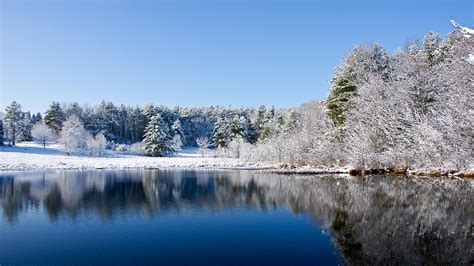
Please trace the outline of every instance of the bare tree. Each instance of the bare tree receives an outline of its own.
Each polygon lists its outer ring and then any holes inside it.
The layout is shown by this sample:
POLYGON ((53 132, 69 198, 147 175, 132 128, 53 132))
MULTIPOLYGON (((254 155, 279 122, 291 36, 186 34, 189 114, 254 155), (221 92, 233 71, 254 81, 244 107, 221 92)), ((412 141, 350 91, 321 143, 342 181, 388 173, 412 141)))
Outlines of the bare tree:
POLYGON ((210 145, 209 140, 209 139, 205 137, 201 137, 196 140, 196 144, 198 145, 198 149, 202 157, 204 157, 206 153, 206 152, 210 145))
POLYGON ((32 127, 31 134, 33 138, 33 140, 43 145, 44 150, 46 145, 47 144, 55 140, 56 136, 51 128, 50 128, 43 122, 38 122, 32 127))

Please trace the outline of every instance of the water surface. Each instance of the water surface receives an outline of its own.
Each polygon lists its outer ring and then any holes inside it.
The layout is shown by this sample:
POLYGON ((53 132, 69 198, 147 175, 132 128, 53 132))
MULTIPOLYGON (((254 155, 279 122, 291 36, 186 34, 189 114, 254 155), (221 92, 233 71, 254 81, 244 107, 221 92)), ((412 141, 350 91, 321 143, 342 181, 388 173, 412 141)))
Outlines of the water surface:
POLYGON ((0 198, 1 208, 0 233, 0 264, 261 264, 333 265, 342 264, 411 264, 470 265, 472 261, 472 248, 473 190, 470 181, 454 180, 403 179, 392 177, 374 177, 350 179, 333 176, 285 176, 249 171, 157 170, 127 170, 119 171, 97 170, 93 171, 65 171, 0 173, 0 198))

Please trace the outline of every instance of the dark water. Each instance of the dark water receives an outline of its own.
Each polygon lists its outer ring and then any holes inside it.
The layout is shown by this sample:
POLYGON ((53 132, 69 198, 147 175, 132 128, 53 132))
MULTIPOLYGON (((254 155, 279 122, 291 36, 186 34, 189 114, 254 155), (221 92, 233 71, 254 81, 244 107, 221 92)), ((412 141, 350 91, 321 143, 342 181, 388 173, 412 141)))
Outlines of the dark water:
POLYGON ((149 170, 99 171, 69 171, 0 173, 0 265, 19 264, 194 264, 246 264, 336 265, 340 264, 363 265, 421 265, 471 265, 473 261, 473 189, 470 181, 452 180, 403 179, 392 177, 375 177, 350 179, 327 176, 310 177, 284 176, 247 171, 205 171, 177 170, 169 171, 149 170))

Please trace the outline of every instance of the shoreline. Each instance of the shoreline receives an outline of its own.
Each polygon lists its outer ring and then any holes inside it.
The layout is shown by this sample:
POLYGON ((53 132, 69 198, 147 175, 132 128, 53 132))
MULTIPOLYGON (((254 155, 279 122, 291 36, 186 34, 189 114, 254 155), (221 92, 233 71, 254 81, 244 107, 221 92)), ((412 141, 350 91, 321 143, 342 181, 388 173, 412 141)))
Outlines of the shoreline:
POLYGON ((37 145, 25 143, 23 147, 13 147, 0 149, 0 172, 38 171, 57 170, 129 170, 140 169, 147 170, 158 169, 162 170, 173 169, 218 170, 252 170, 284 175, 335 175, 358 176, 385 175, 393 175, 401 177, 457 178, 474 179, 474 170, 460 171, 445 169, 412 169, 392 168, 363 170, 355 168, 334 166, 330 167, 320 166, 294 166, 273 162, 251 162, 240 159, 228 158, 202 157, 195 154, 186 154, 186 156, 160 157, 152 157, 114 153, 110 153, 100 157, 93 157, 82 154, 68 156, 59 150, 54 148, 38 149, 37 145))
MULTIPOLYGON (((284 175, 312 176, 329 175, 340 175, 350 177, 378 176, 387 175, 392 175, 401 178, 424 178, 437 179, 441 178, 454 179, 474 179, 474 171, 459 171, 446 173, 446 171, 410 170, 402 174, 391 171, 383 172, 385 173, 367 171, 366 173, 359 175, 353 175, 347 168, 335 169, 323 169, 319 168, 313 169, 303 168, 287 169, 276 166, 270 166, 266 164, 239 161, 242 166, 222 166, 216 165, 212 166, 208 165, 185 165, 163 166, 113 166, 101 167, 102 166, 61 167, 6 167, 0 163, 0 172, 23 172, 46 171, 77 171, 100 170, 112 171, 115 170, 121 171, 122 170, 186 170, 219 171, 256 171, 266 173, 284 175)), ((213 159, 219 160, 222 158, 214 158, 213 159)))

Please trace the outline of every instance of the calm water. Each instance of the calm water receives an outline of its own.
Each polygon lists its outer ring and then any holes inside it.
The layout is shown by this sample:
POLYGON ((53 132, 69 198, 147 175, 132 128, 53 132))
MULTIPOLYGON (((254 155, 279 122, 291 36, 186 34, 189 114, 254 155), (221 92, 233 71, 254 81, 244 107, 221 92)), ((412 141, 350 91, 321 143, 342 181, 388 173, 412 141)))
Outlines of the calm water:
POLYGON ((93 171, 69 171, 0 173, 0 265, 19 264, 259 264, 327 265, 348 264, 396 264, 471 265, 473 261, 473 189, 470 181, 451 180, 447 181, 420 179, 415 180, 390 177, 373 177, 348 180, 334 176, 284 176, 247 171, 136 170, 114 171, 97 170, 93 171))

